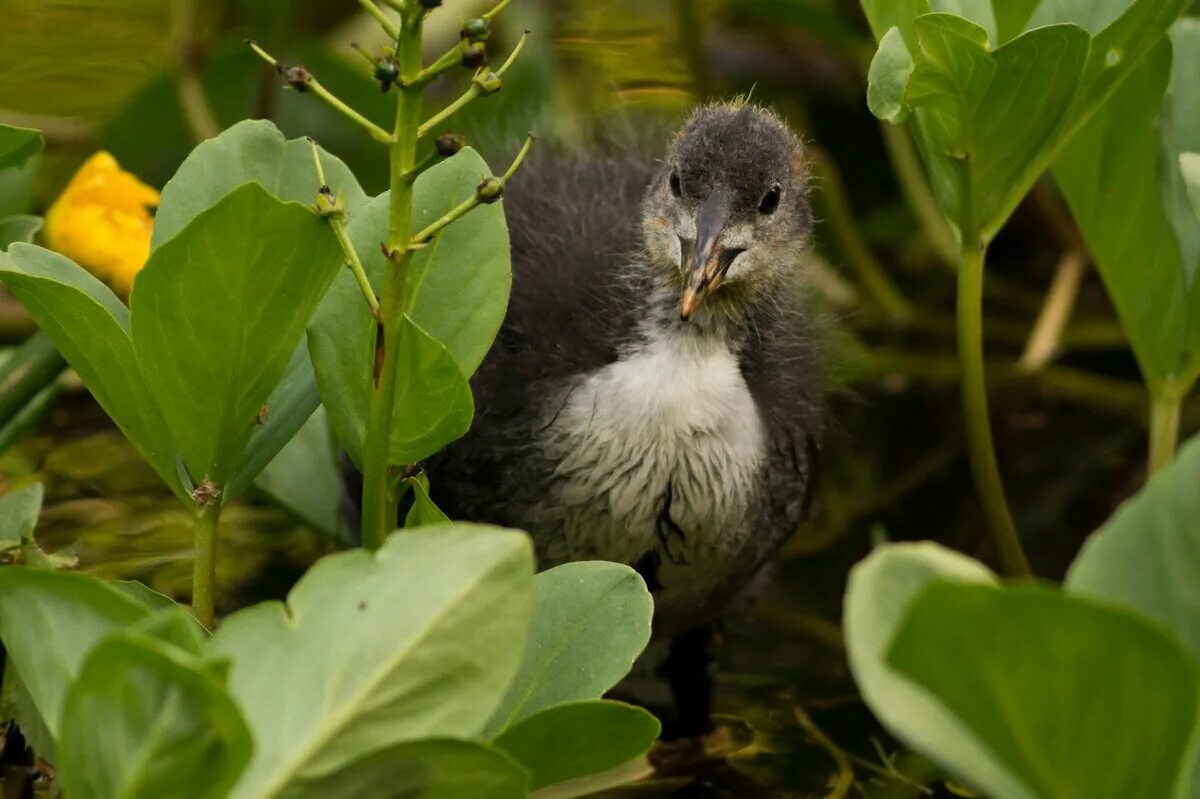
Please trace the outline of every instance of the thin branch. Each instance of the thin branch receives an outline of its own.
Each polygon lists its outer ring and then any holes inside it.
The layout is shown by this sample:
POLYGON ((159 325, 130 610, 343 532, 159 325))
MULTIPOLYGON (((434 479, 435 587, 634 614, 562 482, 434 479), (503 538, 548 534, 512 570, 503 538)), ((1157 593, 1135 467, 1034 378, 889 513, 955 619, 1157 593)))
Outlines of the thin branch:
POLYGON ((482 15, 482 18, 489 21, 502 12, 511 0, 500 0, 493 8, 482 15))
POLYGON ((525 158, 535 138, 531 133, 510 166, 503 176, 485 180, 471 197, 465 200, 412 237, 412 246, 419 247, 424 245, 445 228, 481 204, 491 202, 499 198, 506 183, 510 180, 525 158))
POLYGON ((440 75, 461 65, 464 42, 461 38, 458 42, 421 71, 414 80, 414 84, 426 84, 440 75))
POLYGON ((303 67, 299 66, 287 68, 253 41, 248 39, 249 46, 265 61, 276 69, 284 77, 287 84, 298 91, 310 91, 327 105, 355 124, 363 128, 374 140, 387 144, 393 144, 393 137, 385 130, 371 121, 338 98, 327 89, 303 67))
POLYGON ((1064 255, 1057 266, 1054 277, 1020 360, 1020 367, 1027 371, 1033 372, 1045 367, 1059 351, 1064 333, 1071 316, 1087 264, 1087 254, 1081 250, 1071 250, 1064 255))
MULTIPOLYGON (((346 231, 346 219, 344 211, 336 208, 334 212, 322 215, 329 221, 345 257, 345 264, 351 271, 366 301, 372 312, 372 316, 377 319, 379 315, 379 302, 359 257, 346 231)), ((319 193, 330 192, 330 187, 327 185, 316 142, 310 136, 308 139, 315 168, 320 186, 319 193)))
POLYGON ((175 19, 175 41, 180 71, 177 82, 177 93, 186 124, 196 141, 204 141, 219 134, 220 127, 205 93, 201 77, 202 55, 195 34, 195 0, 176 0, 173 7, 175 19))
POLYGON ((399 27, 371 0, 358 0, 359 4, 368 14, 374 18, 390 39, 394 40, 398 38, 399 34, 399 27))
POLYGON ((462 108, 478 97, 487 95, 499 90, 499 80, 510 67, 524 46, 529 34, 527 29, 522 35, 512 52, 500 68, 491 74, 485 74, 482 70, 476 73, 469 88, 451 103, 419 126, 418 137, 422 137, 462 108))

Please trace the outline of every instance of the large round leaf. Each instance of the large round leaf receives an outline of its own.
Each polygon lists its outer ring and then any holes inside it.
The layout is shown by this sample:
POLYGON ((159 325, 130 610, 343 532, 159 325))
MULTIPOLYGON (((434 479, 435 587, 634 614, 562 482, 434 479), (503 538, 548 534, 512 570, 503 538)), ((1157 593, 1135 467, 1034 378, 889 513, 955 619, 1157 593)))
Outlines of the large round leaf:
POLYGON ((260 411, 285 372, 311 314, 342 262, 333 230, 315 212, 299 204, 281 202, 258 184, 246 184, 195 217, 179 234, 155 250, 134 283, 130 312, 133 343, 144 378, 165 417, 175 446, 196 484, 207 477, 223 490, 260 418, 260 411))
POLYGON ((287 799, 324 799, 335 796, 339 799, 522 799, 527 796, 528 774, 516 761, 502 750, 481 742, 450 739, 429 739, 399 744, 367 753, 335 770, 290 786, 281 796, 287 799))
POLYGON ((1032 799, 1017 780, 991 758, 986 748, 965 726, 932 697, 894 669, 886 660, 888 649, 913 599, 930 583, 939 580, 992 583, 996 578, 981 564, 961 554, 932 543, 882 545, 855 567, 850 574, 844 605, 844 619, 847 654, 856 684, 869 707, 891 732, 914 749, 929 754, 934 753, 963 772, 982 776, 988 785, 1003 786, 996 794, 1014 799, 1032 799))
POLYGON ((150 615, 150 610, 111 584, 83 575, 22 567, 0 567, 0 638, 37 711, 51 735, 57 737, 67 688, 78 673, 85 657, 96 642, 112 631, 126 627, 150 615))
POLYGON ((75 799, 222 799, 249 760, 252 744, 250 734, 231 698, 201 662, 171 647, 140 635, 118 634, 99 643, 89 654, 67 696, 62 731, 60 768, 65 792, 75 799))
POLYGON ((488 735, 496 734, 536 712, 560 703, 599 698, 627 674, 649 640, 654 603, 641 577, 629 566, 601 561, 568 563, 538 574, 536 581, 536 606, 521 668, 488 726, 488 735))
MULTIPOLYGON (((450 351, 466 376, 472 375, 488 351, 504 317, 511 286, 509 239, 501 202, 476 208, 446 229, 427 246, 414 254, 409 268, 408 309, 413 320, 450 351)), ((472 195, 480 181, 491 174, 486 164, 473 149, 467 149, 426 171, 414 185, 413 229, 422 229, 472 195)), ((379 245, 386 240, 389 193, 373 199, 359 214, 351 214, 348 232, 373 284, 378 287, 388 265, 379 245)))
MULTIPOLYGON (((201 143, 191 152, 162 191, 153 231, 152 246, 157 247, 177 234, 197 215, 244 183, 256 182, 279 199, 313 205, 320 185, 307 138, 287 140, 272 122, 261 120, 245 120, 234 125, 216 137, 201 143)), ((356 212, 368 199, 351 172, 339 159, 319 149, 321 161, 327 184, 335 191, 343 194, 348 210, 356 212)))
POLYGON ((371 751, 428 736, 472 737, 481 731, 519 666, 533 602, 533 561, 530 543, 524 534, 481 526, 460 525, 424 528, 393 535, 377 553, 354 551, 325 558, 306 574, 289 595, 287 603, 265 603, 226 618, 214 639, 214 652, 231 658, 230 687, 255 735, 256 749, 250 766, 232 795, 237 799, 291 796, 293 788, 345 767, 371 751))
POLYGON ((930 585, 911 605, 891 647, 888 660, 896 670, 922 688, 986 746, 993 763, 1020 781, 1019 791, 934 748, 924 752, 988 795, 1011 797, 1118 799, 1179 796, 1190 773, 1189 741, 1197 721, 1200 669, 1178 642, 1142 617, 1043 587, 1021 586, 1006 587, 942 583, 930 585))
POLYGON ((593 700, 559 704, 529 716, 510 727, 495 739, 495 744, 510 754, 531 771, 533 789, 610 770, 645 753, 657 738, 661 728, 657 719, 647 711, 624 703, 606 700, 593 700))

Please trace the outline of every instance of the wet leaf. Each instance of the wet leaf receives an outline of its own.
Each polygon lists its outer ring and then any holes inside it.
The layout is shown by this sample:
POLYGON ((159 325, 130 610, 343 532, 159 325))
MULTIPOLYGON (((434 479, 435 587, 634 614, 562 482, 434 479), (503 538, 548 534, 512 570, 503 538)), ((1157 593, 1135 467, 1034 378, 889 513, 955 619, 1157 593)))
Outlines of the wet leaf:
MULTIPOLYGON (((201 143, 185 159, 172 179, 163 187, 152 240, 154 248, 176 235, 197 215, 243 184, 255 181, 278 199, 314 206, 320 185, 312 158, 310 145, 305 138, 287 140, 271 122, 263 120, 246 120, 233 125, 216 137, 201 143)), ((320 149, 320 156, 327 183, 334 191, 343 193, 348 211, 353 212, 368 200, 348 168, 337 158, 320 149)))
POLYGON ((248 761, 252 747, 251 735, 231 698, 200 661, 144 636, 119 634, 101 641, 89 654, 67 696, 58 764, 65 793, 76 799, 218 799, 224 797, 248 761))
POLYGON ((39 130, 5 125, 0 124, 0 170, 21 167, 28 159, 41 151, 44 145, 42 135, 39 130))
POLYGON ((256 750, 250 766, 231 796, 239 799, 311 795, 294 792, 328 774, 347 768, 370 752, 428 736, 470 737, 480 732, 519 666, 533 602, 533 560, 529 541, 523 534, 480 526, 450 525, 396 533, 374 554, 359 550, 324 558, 290 592, 287 604, 270 602, 233 614, 223 622, 214 639, 212 652, 231 659, 230 686, 255 736, 256 750))
POLYGON ((560 703, 599 698, 625 676, 648 642, 654 603, 640 575, 626 565, 599 561, 568 563, 542 572, 536 577, 536 606, 521 668, 488 726, 488 735, 495 735, 536 712, 560 703))
POLYGON ((890 649, 889 664, 922 688, 984 744, 993 762, 1021 782, 1019 791, 935 750, 924 752, 987 794, 1011 797, 1087 797, 1096 799, 1177 796, 1190 771, 1189 738, 1196 725, 1200 669, 1176 641, 1142 617, 1045 588, 1032 586, 997 587, 937 582, 924 590, 912 603, 890 649))
POLYGON ((58 738, 67 688, 79 672, 85 657, 95 643, 110 632, 128 626, 149 615, 146 608, 109 584, 97 579, 78 574, 23 567, 0 567, 0 638, 50 736, 58 738))
POLYGON ((195 484, 209 478, 230 497, 225 481, 236 472, 237 460, 252 435, 262 407, 283 376, 312 313, 341 262, 340 251, 329 225, 304 206, 279 201, 258 184, 246 184, 195 217, 181 233, 154 250, 131 295, 132 342, 146 381, 163 412, 176 447, 195 484))
POLYGON ((182 499, 187 495, 178 477, 167 424, 142 375, 129 333, 129 312, 112 291, 77 264, 60 255, 32 245, 14 244, 6 254, 0 254, 0 278, 24 305, 125 436, 134 444, 163 480, 182 499))
MULTIPOLYGON (((1159 177, 1172 164, 1165 161, 1160 116, 1164 95, 1172 70, 1172 48, 1165 41, 1152 53, 1066 149, 1056 163, 1054 173, 1091 252, 1148 384, 1156 391, 1172 376, 1186 387, 1200 372, 1200 281, 1188 280, 1189 271, 1162 194, 1174 184, 1159 177)), ((1192 120, 1194 135, 1200 135, 1200 122, 1192 120)), ((1188 92, 1195 88, 1192 80, 1185 82, 1188 92)), ((1192 39, 1190 44, 1200 52, 1200 43, 1192 39)))
POLYGON ((647 711, 624 703, 607 700, 592 700, 558 704, 528 716, 506 729, 494 742, 524 765, 532 773, 531 790, 567 780, 592 775, 612 769, 646 752, 657 738, 661 728, 657 719, 647 711))
POLYGON ((945 763, 953 763, 957 772, 969 773, 989 785, 1002 786, 997 795, 1016 798, 1024 796, 1015 777, 993 761, 984 744, 938 702, 886 661, 886 654, 914 598, 934 580, 956 580, 973 583, 991 583, 996 579, 981 563, 933 543, 886 545, 878 548, 851 571, 844 603, 845 637, 850 667, 864 700, 878 718, 897 737, 921 753, 937 753, 945 763))
POLYGON ((362 755, 336 770, 291 786, 281 795, 287 799, 323 799, 334 796, 343 799, 518 799, 526 796, 528 777, 524 769, 503 751, 482 742, 448 739, 431 739, 397 744, 362 755))

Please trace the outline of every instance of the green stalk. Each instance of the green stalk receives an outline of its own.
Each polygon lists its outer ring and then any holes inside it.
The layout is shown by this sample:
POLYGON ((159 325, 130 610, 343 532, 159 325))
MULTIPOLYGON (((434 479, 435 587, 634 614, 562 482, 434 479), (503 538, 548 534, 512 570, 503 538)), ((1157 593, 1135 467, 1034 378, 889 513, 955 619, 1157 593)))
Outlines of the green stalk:
POLYGON ((1012 577, 1030 577, 1031 571, 1006 501, 997 463, 991 431, 987 397, 983 344, 982 305, 984 265, 987 244, 974 232, 975 228, 965 226, 958 276, 957 314, 958 330, 958 350, 962 374, 962 397, 968 448, 976 489, 988 520, 988 526, 1005 572, 1012 577))
POLYGON ((194 519, 195 549, 192 607, 194 616, 208 630, 214 630, 215 614, 214 607, 216 555, 219 519, 221 508, 220 498, 213 498, 200 508, 194 519))
POLYGON ((36 396, 53 383, 66 367, 66 363, 46 333, 39 331, 31 336, 11 353, 0 365, 0 426, 15 417, 36 396))
POLYGON ((424 85, 414 82, 421 71, 421 44, 424 10, 418 3, 409 2, 404 13, 396 52, 401 79, 395 124, 389 149, 390 179, 389 225, 386 246, 390 254, 390 262, 381 292, 377 330, 376 357, 363 452, 362 543, 368 549, 378 549, 397 522, 397 501, 391 489, 388 458, 396 384, 401 325, 406 305, 406 278, 411 255, 412 183, 406 178, 415 166, 424 85))
POLYGON ((1150 414, 1150 434, 1148 468, 1148 476, 1152 476, 1171 462, 1176 450, 1179 434, 1182 401, 1185 393, 1176 377, 1171 376, 1159 387, 1152 392, 1150 414))

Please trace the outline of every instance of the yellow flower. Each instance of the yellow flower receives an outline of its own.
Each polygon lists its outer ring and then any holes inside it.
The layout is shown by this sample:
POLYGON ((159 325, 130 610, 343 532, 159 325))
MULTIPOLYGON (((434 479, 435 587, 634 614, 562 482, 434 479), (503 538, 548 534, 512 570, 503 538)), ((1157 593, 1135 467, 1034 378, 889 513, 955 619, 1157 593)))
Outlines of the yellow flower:
POLYGON ((153 220, 149 211, 159 203, 159 193, 120 168, 116 160, 107 152, 99 151, 85 162, 47 213, 45 221, 45 237, 49 247, 69 257, 109 284, 120 293, 127 296, 137 273, 143 266, 149 254, 153 220))

